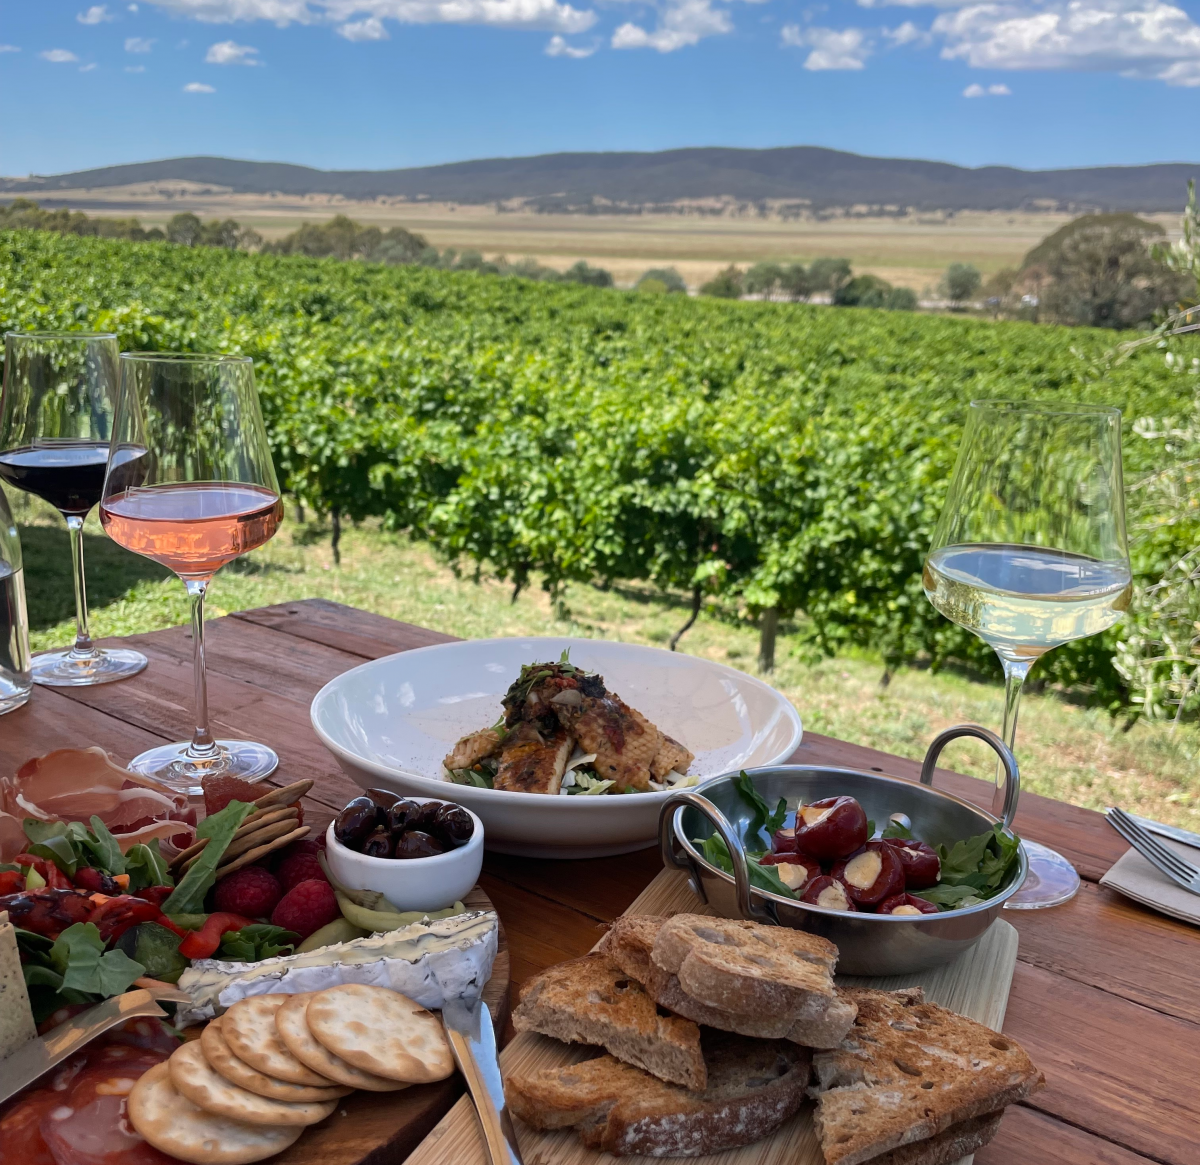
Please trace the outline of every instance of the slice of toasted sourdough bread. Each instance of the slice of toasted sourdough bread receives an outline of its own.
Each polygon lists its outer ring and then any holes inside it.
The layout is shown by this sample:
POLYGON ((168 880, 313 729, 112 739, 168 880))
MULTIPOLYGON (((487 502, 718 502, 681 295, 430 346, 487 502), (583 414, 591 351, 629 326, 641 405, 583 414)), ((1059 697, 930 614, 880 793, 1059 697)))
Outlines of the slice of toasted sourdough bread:
POLYGON ((787 1041, 750 1040, 730 1033, 706 1031, 703 1039, 708 1085, 702 1093, 664 1082, 607 1054, 575 1065, 508 1075, 504 1087, 509 1107, 527 1124, 546 1131, 575 1127, 585 1146, 618 1155, 695 1156, 745 1146, 775 1131, 803 1105, 810 1072, 810 1052, 787 1041))
POLYGON ((989 1122, 999 1111, 1044 1086, 1044 1079, 1021 1047, 1010 1038, 923 999, 920 988, 889 992, 861 989, 846 989, 859 1010, 853 1028, 837 1049, 814 1053, 815 1086, 810 1090, 817 1101, 815 1124, 827 1165, 860 1165, 865 1162, 893 1165, 932 1165, 918 1150, 937 1151, 931 1139, 959 1128, 958 1136, 983 1135, 989 1122), (915 1156, 887 1156, 911 1146, 915 1156))
MULTIPOLYGON (((831 973, 837 950, 827 941, 808 934, 751 923, 683 914, 672 919, 656 916, 621 916, 612 925, 598 948, 643 985, 659 1006, 701 1024, 754 1037, 772 1039, 785 1038, 809 1047, 836 1047, 849 1029, 855 1014, 854 1005, 833 989, 831 973), (679 963, 683 966, 695 949, 715 946, 706 936, 716 935, 719 940, 703 966, 688 968, 709 979, 739 975, 746 965, 755 973, 775 967, 785 968, 789 962, 802 964, 791 978, 816 986, 818 990, 791 992, 791 1005, 742 1011, 705 1002, 684 988, 679 976, 660 964, 658 941, 665 928, 669 944, 663 948, 668 960, 684 945, 676 932, 683 928, 676 920, 691 920, 683 924, 694 942, 679 963), (765 967, 758 951, 766 946, 772 952, 765 967), (740 959, 731 937, 747 944, 740 959)), ((750 988, 768 991, 772 985, 759 978, 750 988)), ((780 972, 785 986, 790 981, 780 972)))
POLYGON ((925 1140, 898 1147, 870 1159, 867 1165, 953 1165, 963 1157, 973 1153, 990 1142, 998 1130, 1003 1114, 1002 1110, 952 1125, 945 1131, 925 1140))
POLYGON ((563 1041, 599 1045, 619 1059, 647 1071, 661 1079, 701 1091, 706 1085, 706 1068, 700 1045, 700 1029, 692 1020, 660 1014, 655 1002, 640 983, 604 954, 595 953, 551 967, 525 982, 511 1020, 518 1031, 532 1030, 563 1041))

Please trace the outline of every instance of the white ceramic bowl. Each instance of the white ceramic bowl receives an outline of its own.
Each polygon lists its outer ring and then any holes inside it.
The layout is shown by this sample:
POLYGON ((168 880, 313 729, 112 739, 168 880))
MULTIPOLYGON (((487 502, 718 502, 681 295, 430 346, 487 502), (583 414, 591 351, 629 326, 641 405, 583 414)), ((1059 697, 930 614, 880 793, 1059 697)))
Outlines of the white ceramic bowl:
MULTIPOLYGON (((331 873, 338 882, 349 888, 379 891, 401 911, 437 911, 464 900, 479 878, 484 850, 484 826, 478 816, 471 812, 474 829, 471 838, 465 845, 438 855, 423 858, 401 859, 373 857, 350 849, 336 839, 332 821, 327 829, 325 854, 331 873)), ((437 798, 413 797, 419 804, 430 800, 457 801, 451 796, 437 798)))
POLYGON ((566 648, 574 665, 601 673, 607 686, 697 755, 690 771, 704 780, 733 770, 785 763, 802 740, 801 720, 787 698, 760 680, 711 661, 655 648, 593 639, 533 637, 466 641, 416 649, 366 663, 332 680, 313 699, 310 718, 318 735, 346 771, 361 787, 383 787, 402 794, 453 800, 474 812, 486 824, 488 849, 534 857, 584 858, 629 852, 656 844, 658 812, 670 791, 623 795, 557 796, 501 791, 454 784, 443 779, 442 758, 462 735, 494 723, 501 713, 500 699, 524 664, 558 659, 566 648))

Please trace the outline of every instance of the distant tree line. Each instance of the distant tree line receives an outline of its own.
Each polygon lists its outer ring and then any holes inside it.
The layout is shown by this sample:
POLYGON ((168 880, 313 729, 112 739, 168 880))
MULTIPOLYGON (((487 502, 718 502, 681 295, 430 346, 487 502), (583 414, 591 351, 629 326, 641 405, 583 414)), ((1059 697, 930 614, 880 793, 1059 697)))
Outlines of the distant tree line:
POLYGON ((744 272, 734 264, 726 267, 700 288, 700 294, 726 298, 759 297, 772 300, 806 301, 815 293, 827 293, 833 305, 879 308, 886 310, 916 310, 918 305, 916 294, 911 289, 895 287, 884 279, 870 274, 854 275, 849 260, 844 258, 819 258, 806 268, 800 263, 782 264, 761 261, 744 272))

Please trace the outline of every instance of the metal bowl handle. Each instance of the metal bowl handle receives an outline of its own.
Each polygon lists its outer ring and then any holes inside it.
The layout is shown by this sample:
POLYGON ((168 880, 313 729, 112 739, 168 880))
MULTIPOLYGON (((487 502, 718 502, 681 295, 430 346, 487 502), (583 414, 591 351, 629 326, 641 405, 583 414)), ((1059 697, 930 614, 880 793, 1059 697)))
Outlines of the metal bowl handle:
POLYGON ((708 819, 723 839, 731 858, 738 911, 742 918, 777 925, 778 921, 766 906, 753 901, 745 852, 742 843, 730 821, 712 802, 692 791, 680 791, 673 794, 665 803, 660 811, 659 832, 664 863, 689 871, 696 885, 702 889, 702 883, 691 861, 682 862, 675 852, 673 841, 673 820, 678 810, 686 806, 694 808, 708 819))
POLYGON ((929 746, 922 765, 920 780, 922 784, 932 787, 937 762, 945 746, 953 740, 964 737, 973 737, 981 740, 991 746, 998 756, 1005 775, 1003 790, 997 780, 997 799, 1003 791, 1002 825, 1005 831, 1010 831, 1012 821, 1015 816, 1020 790, 1020 777, 1018 764, 1012 752, 996 733, 979 725, 959 725, 948 728, 936 736, 929 746))

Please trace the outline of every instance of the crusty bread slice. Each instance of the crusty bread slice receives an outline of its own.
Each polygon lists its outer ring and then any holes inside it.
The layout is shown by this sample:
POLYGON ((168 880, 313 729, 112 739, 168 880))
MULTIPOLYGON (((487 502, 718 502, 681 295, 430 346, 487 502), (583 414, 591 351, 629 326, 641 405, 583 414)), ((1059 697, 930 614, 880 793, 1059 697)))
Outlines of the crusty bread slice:
MULTIPOLYGON (((1024 1051, 1010 1038, 934 1004, 924 1002, 920 988, 890 992, 850 988, 846 992, 859 1010, 853 1027, 839 1048, 814 1054, 816 1112, 815 1123, 827 1165, 858 1165, 900 1148, 919 1145, 959 1125, 996 1112, 1044 1087, 1044 1079, 1024 1051)), ((909 1158, 900 1155, 894 1165, 909 1165, 909 1158)), ((919 1153, 913 1161, 927 1165, 919 1153)))
MULTIPOLYGON (((638 979, 661 1007, 701 1024, 754 1037, 772 1039, 785 1038, 809 1047, 836 1047, 849 1029, 855 1014, 854 1005, 834 990, 831 973, 838 952, 827 940, 801 932, 752 923, 694 915, 678 915, 671 919, 655 916, 622 916, 613 923, 599 947, 629 975, 638 979), (696 996, 668 966, 674 961, 689 968, 695 978, 710 981, 735 979, 747 965, 754 973, 773 970, 785 990, 798 980, 813 989, 790 989, 785 996, 788 1004, 762 1005, 748 1010, 734 1009, 696 996), (703 962, 691 956, 704 948, 711 948, 703 962), (763 962, 762 950, 769 950, 768 963, 763 962)), ((773 983, 759 978, 743 995, 771 991, 773 983)))
POLYGON ((595 953, 551 967, 524 983, 519 1004, 511 1017, 517 1031, 531 1030, 568 1042, 584 1043, 602 1046, 611 1054, 662 1079, 696 1090, 705 1089, 706 1073, 698 1025, 687 1019, 662 1014, 644 987, 604 954, 595 953))
POLYGON ((724 1032, 704 1032, 708 1085, 702 1093, 664 1082, 607 1054, 575 1065, 509 1075, 504 1086, 509 1107, 530 1126, 546 1130, 575 1127, 585 1146, 618 1155, 693 1156, 741 1147, 771 1134, 802 1107, 810 1071, 809 1052, 786 1041, 754 1041, 724 1032))
POLYGON ((1003 1114, 1002 1110, 958 1123, 943 1132, 925 1140, 901 1146, 869 1159, 866 1165, 953 1165, 963 1157, 972 1154, 990 1142, 998 1130, 1003 1114))

